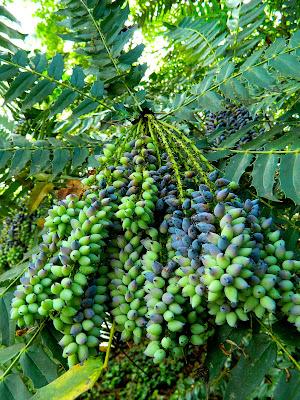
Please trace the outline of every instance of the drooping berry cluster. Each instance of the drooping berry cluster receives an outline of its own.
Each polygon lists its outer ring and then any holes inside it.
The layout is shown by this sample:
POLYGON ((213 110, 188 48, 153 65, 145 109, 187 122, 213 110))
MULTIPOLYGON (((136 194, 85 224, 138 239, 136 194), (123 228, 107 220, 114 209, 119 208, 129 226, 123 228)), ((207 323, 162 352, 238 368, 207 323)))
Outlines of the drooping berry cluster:
POLYGON ((45 223, 46 230, 38 254, 34 256, 16 291, 12 306, 12 317, 18 320, 18 326, 30 325, 45 317, 51 317, 55 328, 64 334, 60 343, 70 366, 83 361, 90 355, 96 354, 100 336, 100 328, 106 318, 113 318, 122 340, 138 343, 145 337, 149 340, 145 353, 159 363, 167 356, 182 357, 187 345, 203 345, 215 327, 225 323, 235 327, 239 320, 246 321, 252 311, 260 319, 266 315, 283 312, 299 328, 299 292, 297 272, 300 267, 300 262, 293 259, 293 253, 287 250, 278 230, 272 230, 272 220, 260 216, 259 200, 242 200, 237 194, 237 185, 219 176, 191 141, 177 130, 149 115, 140 120, 128 134, 125 141, 107 144, 99 160, 100 170, 82 181, 87 188, 82 196, 71 195, 51 208, 45 223))

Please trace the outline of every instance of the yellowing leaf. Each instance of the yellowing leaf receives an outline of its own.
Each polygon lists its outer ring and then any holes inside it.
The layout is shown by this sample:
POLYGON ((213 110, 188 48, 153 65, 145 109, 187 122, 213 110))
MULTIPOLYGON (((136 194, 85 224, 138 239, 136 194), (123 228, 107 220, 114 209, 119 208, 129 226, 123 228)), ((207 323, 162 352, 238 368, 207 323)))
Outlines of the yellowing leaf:
POLYGON ((78 364, 73 367, 54 381, 38 390, 31 400, 43 400, 47 399, 56 400, 72 400, 77 398, 81 394, 90 389, 95 383, 101 374, 102 368, 102 360, 99 358, 90 358, 82 366, 78 364))
POLYGON ((38 182, 35 186, 31 193, 31 195, 29 201, 29 212, 31 213, 35 211, 37 209, 44 198, 53 188, 54 187, 52 183, 42 182, 38 182))

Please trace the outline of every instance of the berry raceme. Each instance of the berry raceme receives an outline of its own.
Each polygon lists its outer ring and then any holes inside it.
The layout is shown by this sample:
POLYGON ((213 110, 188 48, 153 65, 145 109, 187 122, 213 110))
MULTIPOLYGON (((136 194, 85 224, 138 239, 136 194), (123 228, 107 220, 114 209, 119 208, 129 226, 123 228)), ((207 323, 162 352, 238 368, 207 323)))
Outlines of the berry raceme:
MULTIPOLYGON (((247 109, 243 107, 236 106, 232 104, 228 104, 225 109, 225 110, 215 113, 210 112, 206 114, 205 121, 206 127, 206 131, 208 135, 212 134, 216 130, 222 130, 221 134, 213 142, 214 146, 218 146, 228 137, 232 134, 246 126, 248 124, 255 121, 247 109)), ((251 129, 240 139, 236 145, 237 147, 252 140, 257 136, 264 131, 263 128, 258 132, 252 129, 251 129)))
POLYGON ((300 330, 299 287, 297 274, 300 264, 286 248, 279 231, 272 229, 272 219, 261 217, 259 201, 238 198, 236 184, 218 176, 203 156, 183 134, 147 115, 129 132, 125 141, 105 145, 98 173, 82 180, 87 189, 81 197, 71 194, 50 209, 45 224, 45 231, 39 253, 33 257, 26 272, 16 290, 12 305, 12 315, 20 327, 29 326, 46 317, 52 319, 55 328, 63 334, 60 344, 71 366, 97 353, 101 327, 106 318, 113 318, 122 340, 139 343, 145 336, 149 341, 145 351, 157 364, 167 357, 183 357, 186 346, 204 344, 216 325, 228 324, 233 327, 240 321, 247 321, 251 312, 261 319, 283 312, 300 330))
POLYGON ((13 267, 21 261, 24 255, 34 244, 34 234, 36 230, 36 226, 34 223, 34 219, 36 218, 36 214, 29 214, 26 210, 26 208, 22 203, 18 212, 13 215, 7 217, 2 221, 0 244, 0 270, 4 270, 13 267))

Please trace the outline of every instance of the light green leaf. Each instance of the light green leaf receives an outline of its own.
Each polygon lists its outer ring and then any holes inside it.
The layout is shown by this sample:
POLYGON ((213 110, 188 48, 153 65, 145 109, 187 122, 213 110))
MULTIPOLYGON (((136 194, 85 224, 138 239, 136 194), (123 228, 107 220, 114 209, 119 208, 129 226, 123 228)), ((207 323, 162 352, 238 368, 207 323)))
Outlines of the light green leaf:
POLYGON ((247 71, 245 71, 243 75, 248 82, 253 85, 257 85, 259 87, 263 88, 267 88, 273 85, 274 83, 274 79, 272 75, 263 67, 259 66, 257 66, 247 71))
POLYGON ((286 43, 285 39, 281 38, 276 38, 274 42, 268 47, 264 54, 264 58, 268 59, 269 58, 273 57, 274 55, 278 54, 286 48, 286 43))
POLYGON ((280 182, 281 188, 287 197, 293 200, 295 204, 300 204, 300 154, 286 154, 280 157, 280 182))
POLYGON ((89 358, 82 366, 78 365, 75 366, 48 385, 38 390, 31 400, 43 400, 47 399, 56 400, 73 400, 92 387, 100 376, 102 369, 102 362, 100 358, 89 358))
POLYGON ((278 200, 273 194, 273 188, 275 181, 275 174, 278 167, 279 156, 274 154, 258 154, 254 163, 252 174, 252 184, 255 188, 257 192, 258 196, 265 197, 274 201, 278 200))
POLYGON ((0 364, 3 364, 10 360, 20 352, 24 347, 25 346, 24 343, 17 343, 13 345, 5 348, 0 349, 0 364))
POLYGON ((254 68, 248 68, 254 65, 258 60, 260 58, 263 51, 263 49, 261 49, 254 52, 254 53, 247 58, 245 62, 241 65, 240 70, 242 72, 243 72, 247 70, 251 70, 250 71, 254 68))
POLYGON ((45 352, 41 346, 36 345, 32 345, 21 355, 20 360, 20 364, 22 367, 24 374, 32 380, 35 387, 39 388, 46 385, 52 381, 57 378, 57 365, 49 357, 45 352))
POLYGON ((245 171, 246 169, 251 163, 253 159, 253 154, 245 153, 239 153, 231 157, 229 162, 225 169, 224 174, 224 176, 228 179, 229 179, 238 183, 241 177, 245 171))
POLYGON ((297 58, 297 57, 291 54, 283 54, 270 61, 270 65, 277 70, 284 76, 288 78, 294 78, 300 80, 300 63, 297 58))
POLYGON ((0 276, 0 286, 3 286, 4 283, 11 281, 21 274, 23 271, 24 273, 27 266, 27 263, 23 263, 23 264, 15 266, 13 268, 6 271, 2 274, 0 276))
POLYGON ((0 382, 0 399, 5 400, 26 400, 30 398, 31 396, 28 390, 24 384, 19 374, 9 374, 4 380, 0 382))

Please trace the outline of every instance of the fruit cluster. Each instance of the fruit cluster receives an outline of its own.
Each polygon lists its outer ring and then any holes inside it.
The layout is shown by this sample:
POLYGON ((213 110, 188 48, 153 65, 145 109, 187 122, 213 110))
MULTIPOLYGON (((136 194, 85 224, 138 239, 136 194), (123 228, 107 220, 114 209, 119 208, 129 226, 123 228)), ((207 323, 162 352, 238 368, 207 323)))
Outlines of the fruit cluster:
POLYGON ((34 245, 34 236, 35 226, 33 222, 36 215, 30 214, 26 211, 25 207, 21 207, 20 211, 11 216, 6 217, 2 222, 0 244, 0 271, 13 267, 21 261, 24 254, 34 245))
POLYGON ((300 261, 293 260, 293 252, 287 250, 278 230, 273 230, 271 218, 261 217, 259 200, 242 199, 236 193, 237 185, 220 176, 188 138, 174 127, 158 121, 151 115, 146 115, 121 139, 104 147, 98 173, 82 180, 86 190, 82 196, 70 195, 51 208, 45 222, 45 231, 39 253, 34 256, 16 291, 12 304, 12 318, 17 319, 19 327, 31 325, 45 317, 50 317, 56 329, 64 335, 60 343, 70 366, 83 361, 89 356, 97 353, 101 327, 106 320, 112 318, 124 341, 132 340, 137 344, 146 336, 149 341, 145 351, 157 364, 167 356, 182 357, 188 345, 203 345, 216 326, 226 323, 235 327, 239 320, 246 321, 252 311, 259 319, 282 312, 300 329, 299 288, 297 272, 300 268, 300 261))
MULTIPOLYGON (((214 131, 219 130, 221 131, 219 136, 213 142, 214 146, 218 146, 228 137, 238 131, 252 122, 256 120, 252 117, 247 108, 228 104, 224 110, 216 113, 208 112, 205 117, 206 131, 208 135, 212 134, 214 131)), ((238 147, 252 140, 261 133, 265 130, 262 128, 258 131, 253 129, 249 129, 241 139, 237 142, 236 146, 238 147)))

